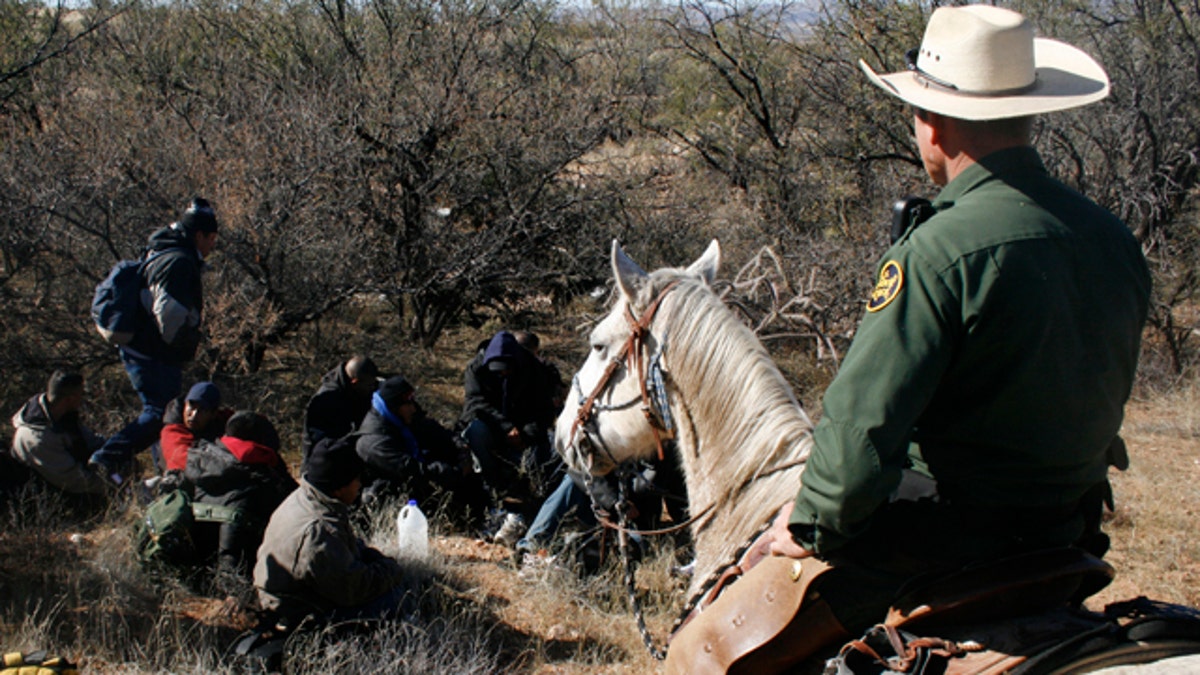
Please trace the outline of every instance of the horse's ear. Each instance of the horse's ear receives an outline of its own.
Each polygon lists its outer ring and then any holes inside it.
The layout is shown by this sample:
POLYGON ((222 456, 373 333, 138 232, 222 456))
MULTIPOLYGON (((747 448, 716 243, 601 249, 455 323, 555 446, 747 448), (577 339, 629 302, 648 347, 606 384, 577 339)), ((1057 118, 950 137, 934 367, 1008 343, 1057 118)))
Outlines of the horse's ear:
POLYGON ((715 280, 720 261, 720 248, 717 240, 713 239, 702 256, 686 269, 688 272, 698 274, 707 284, 711 286, 715 280))
POLYGON ((646 272, 625 254, 618 241, 614 239, 612 246, 612 263, 614 278, 621 292, 629 299, 635 298, 638 290, 648 276, 646 272))

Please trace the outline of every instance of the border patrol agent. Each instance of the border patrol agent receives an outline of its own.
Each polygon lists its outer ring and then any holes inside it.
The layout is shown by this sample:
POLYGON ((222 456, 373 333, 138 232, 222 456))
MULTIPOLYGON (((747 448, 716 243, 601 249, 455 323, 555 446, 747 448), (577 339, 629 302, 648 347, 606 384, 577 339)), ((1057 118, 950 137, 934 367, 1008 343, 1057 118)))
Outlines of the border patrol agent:
POLYGON ((932 14, 921 47, 909 53, 907 71, 881 75, 860 64, 874 85, 914 107, 914 131, 925 169, 941 190, 925 223, 908 227, 881 260, 864 318, 837 377, 825 394, 823 416, 814 433, 815 444, 794 503, 783 506, 773 528, 772 553, 799 558, 817 555, 832 568, 816 580, 801 612, 819 613, 854 635, 880 620, 901 585, 919 575, 1042 548, 1076 545, 1103 556, 1108 540, 1098 529, 1103 502, 1109 499, 1107 466, 1124 464, 1124 447, 1117 435, 1134 377, 1151 284, 1141 247, 1120 219, 1049 175, 1031 144, 1033 115, 1085 105, 1106 97, 1110 88, 1104 69, 1083 51, 1054 40, 1035 38, 1029 20, 1008 9, 980 5, 939 8, 932 14))

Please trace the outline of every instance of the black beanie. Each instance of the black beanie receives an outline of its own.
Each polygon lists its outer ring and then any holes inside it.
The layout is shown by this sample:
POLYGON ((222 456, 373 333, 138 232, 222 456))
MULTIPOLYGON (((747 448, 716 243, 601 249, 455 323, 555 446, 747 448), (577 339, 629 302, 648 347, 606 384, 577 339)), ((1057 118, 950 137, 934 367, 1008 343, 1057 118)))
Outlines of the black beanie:
POLYGON ((213 233, 218 231, 218 224, 214 210, 209 202, 205 199, 196 196, 191 202, 179 222, 179 228, 190 235, 198 232, 213 233))
POLYGON ((412 399, 416 389, 402 376, 393 376, 384 381, 378 388, 378 394, 390 408, 394 408, 398 405, 412 399))
POLYGON ((357 435, 350 435, 339 439, 323 438, 314 446, 308 459, 304 476, 305 480, 321 491, 328 495, 349 484, 362 473, 363 463, 356 451, 357 435))

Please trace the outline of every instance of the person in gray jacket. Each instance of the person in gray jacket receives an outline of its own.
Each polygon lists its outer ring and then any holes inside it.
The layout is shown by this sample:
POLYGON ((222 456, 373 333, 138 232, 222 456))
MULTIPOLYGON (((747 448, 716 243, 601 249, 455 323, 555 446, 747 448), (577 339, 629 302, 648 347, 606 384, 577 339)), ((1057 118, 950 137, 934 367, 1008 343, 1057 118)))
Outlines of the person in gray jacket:
POLYGON ((57 371, 48 380, 46 391, 31 398, 11 419, 15 430, 11 450, 12 458, 29 469, 51 486, 77 498, 81 505, 88 506, 105 502, 106 482, 86 465, 90 453, 102 445, 105 439, 95 434, 80 421, 80 414, 85 394, 85 383, 82 374, 57 371))
POLYGON ((353 618, 390 618, 398 613, 404 594, 404 571, 397 561, 368 546, 355 536, 350 519, 350 507, 357 500, 361 487, 362 462, 355 450, 354 437, 339 439, 323 439, 315 445, 299 487, 288 496, 272 515, 257 554, 254 581, 262 608, 275 615, 276 621, 292 629, 305 617, 312 616, 328 620, 343 620, 353 618))

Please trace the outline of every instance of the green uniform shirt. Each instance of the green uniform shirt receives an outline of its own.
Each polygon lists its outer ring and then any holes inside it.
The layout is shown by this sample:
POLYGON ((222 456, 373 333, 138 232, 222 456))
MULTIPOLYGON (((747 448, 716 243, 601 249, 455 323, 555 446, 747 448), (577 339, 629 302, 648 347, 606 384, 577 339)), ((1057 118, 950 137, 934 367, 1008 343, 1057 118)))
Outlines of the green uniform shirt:
POLYGON ((1106 477, 1106 451, 1116 436, 1133 381, 1150 290, 1150 276, 1138 243, 1119 218, 1049 176, 1032 147, 996 152, 962 172, 939 193, 932 218, 908 232, 884 255, 865 315, 838 374, 824 396, 824 409, 790 523, 799 543, 819 554, 828 554, 860 534, 893 493, 906 466, 927 466, 944 501, 967 508, 1050 507, 1070 504, 1106 477))

